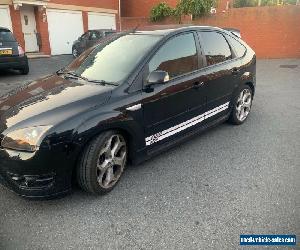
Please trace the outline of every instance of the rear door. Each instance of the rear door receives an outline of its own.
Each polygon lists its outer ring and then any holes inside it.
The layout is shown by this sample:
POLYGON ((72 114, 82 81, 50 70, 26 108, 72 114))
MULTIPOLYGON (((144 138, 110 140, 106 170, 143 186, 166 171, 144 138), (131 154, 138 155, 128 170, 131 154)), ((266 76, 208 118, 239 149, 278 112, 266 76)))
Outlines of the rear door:
POLYGON ((146 76, 151 72, 157 70, 162 70, 168 72, 170 76, 170 81, 164 84, 159 84, 153 87, 153 92, 149 93, 143 92, 144 125, 146 137, 145 142, 149 148, 175 138, 190 130, 193 126, 202 122, 202 117, 197 115, 204 113, 206 101, 204 92, 201 88, 202 79, 205 75, 204 71, 200 70, 201 66, 199 60, 199 50, 196 38, 196 34, 192 32, 187 32, 175 36, 166 41, 154 55, 147 65, 146 76))
POLYGON ((206 121, 208 122, 218 118, 225 114, 226 111, 228 111, 233 92, 238 83, 241 66, 240 61, 235 57, 234 52, 221 32, 213 31, 199 31, 201 46, 203 50, 204 58, 206 65, 206 70, 207 78, 205 84, 205 91, 207 98, 207 106, 206 121))

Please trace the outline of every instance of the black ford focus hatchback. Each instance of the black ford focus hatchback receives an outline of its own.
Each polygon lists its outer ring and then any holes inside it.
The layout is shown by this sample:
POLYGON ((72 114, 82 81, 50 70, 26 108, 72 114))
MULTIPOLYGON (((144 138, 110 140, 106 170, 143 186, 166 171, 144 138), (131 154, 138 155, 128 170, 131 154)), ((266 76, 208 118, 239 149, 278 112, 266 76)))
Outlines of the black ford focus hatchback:
POLYGON ((76 180, 83 190, 96 194, 103 194, 112 190, 120 179, 127 163, 137 164, 174 145, 212 126, 227 121, 238 125, 243 123, 249 115, 255 90, 256 57, 254 52, 246 43, 229 31, 212 27, 191 26, 172 29, 149 31, 135 31, 117 34, 106 41, 86 51, 68 66, 54 74, 27 84, 0 98, 0 178, 2 183, 22 196, 36 198, 53 197, 67 193, 71 190, 72 181, 76 180))

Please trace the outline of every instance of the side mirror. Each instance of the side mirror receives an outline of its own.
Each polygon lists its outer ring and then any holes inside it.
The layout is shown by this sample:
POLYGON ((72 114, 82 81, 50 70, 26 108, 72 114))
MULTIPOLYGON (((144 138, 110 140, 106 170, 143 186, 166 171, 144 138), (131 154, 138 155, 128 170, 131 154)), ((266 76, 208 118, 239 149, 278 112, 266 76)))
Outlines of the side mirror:
POLYGON ((163 84, 169 81, 170 79, 168 72, 166 72, 161 70, 157 70, 152 72, 151 72, 148 77, 147 81, 146 86, 150 86, 156 84, 163 84))

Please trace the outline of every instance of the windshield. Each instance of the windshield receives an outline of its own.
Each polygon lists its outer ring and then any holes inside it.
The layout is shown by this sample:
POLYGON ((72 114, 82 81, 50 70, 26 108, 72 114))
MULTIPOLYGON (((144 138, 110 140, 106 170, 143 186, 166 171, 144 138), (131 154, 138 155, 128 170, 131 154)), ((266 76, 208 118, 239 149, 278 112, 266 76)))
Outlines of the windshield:
POLYGON ((9 42, 14 42, 16 41, 13 35, 10 31, 5 30, 1 30, 0 28, 0 41, 9 42))
POLYGON ((91 81, 103 81, 113 83, 119 82, 129 76, 129 75, 138 64, 147 51, 151 49, 161 38, 161 36, 128 34, 117 39, 107 44, 102 44, 95 48, 91 53, 77 69, 75 69, 74 73, 91 81))

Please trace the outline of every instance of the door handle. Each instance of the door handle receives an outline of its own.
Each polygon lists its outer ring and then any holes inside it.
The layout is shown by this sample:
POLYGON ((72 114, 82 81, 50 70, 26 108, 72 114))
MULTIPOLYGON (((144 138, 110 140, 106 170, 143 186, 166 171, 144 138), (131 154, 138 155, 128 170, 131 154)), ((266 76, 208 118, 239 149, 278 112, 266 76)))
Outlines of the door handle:
POLYGON ((204 82, 200 81, 202 82, 198 81, 194 83, 193 86, 194 89, 198 89, 204 85, 204 82))
POLYGON ((233 68, 231 71, 233 75, 236 75, 241 71, 237 68, 233 68))

